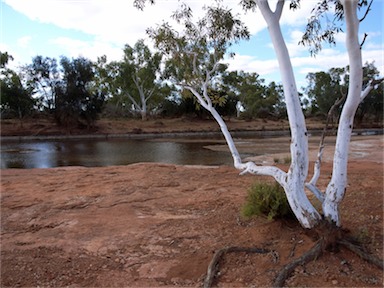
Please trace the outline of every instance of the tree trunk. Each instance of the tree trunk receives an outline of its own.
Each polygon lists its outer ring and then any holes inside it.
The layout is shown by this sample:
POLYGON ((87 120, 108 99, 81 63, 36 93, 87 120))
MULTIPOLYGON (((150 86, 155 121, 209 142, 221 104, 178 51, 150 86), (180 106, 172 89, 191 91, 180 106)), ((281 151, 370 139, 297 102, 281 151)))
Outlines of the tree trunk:
POLYGON ((141 111, 141 117, 143 121, 146 121, 147 119, 147 107, 146 102, 144 97, 144 100, 142 96, 141 99, 141 108, 140 113, 141 111))
MULTIPOLYGON (((313 228, 323 222, 322 217, 309 200, 305 192, 306 181, 309 163, 308 138, 304 115, 301 107, 290 57, 281 31, 279 22, 284 4, 284 0, 277 0, 275 12, 271 11, 267 0, 255 0, 268 26, 269 32, 277 58, 281 74, 291 134, 291 143, 290 147, 291 157, 291 164, 287 173, 275 166, 259 166, 252 162, 243 163, 225 123, 213 106, 207 92, 211 74, 217 64, 216 62, 212 71, 206 71, 206 79, 201 83, 202 95, 193 86, 183 85, 183 88, 190 90, 195 96, 203 107, 209 111, 218 123, 226 140, 234 161, 235 168, 243 171, 239 174, 249 173, 259 175, 271 176, 283 187, 292 210, 301 225, 305 228, 313 228)), ((358 40, 358 28, 359 22, 356 16, 358 0, 342 0, 346 20, 347 32, 347 47, 350 63, 350 79, 348 96, 341 114, 335 150, 332 177, 324 195, 315 185, 316 180, 309 182, 309 188, 323 203, 323 211, 326 218, 338 226, 340 225, 338 207, 344 195, 347 181, 347 170, 348 152, 352 129, 353 121, 357 107, 372 87, 367 87, 362 93, 362 66, 360 46, 358 40)), ((320 168, 315 166, 318 174, 320 168)))
POLYGON ((308 138, 304 115, 301 109, 296 83, 290 58, 280 27, 279 21, 283 8, 284 4, 283 0, 278 1, 275 12, 272 12, 269 6, 268 1, 258 0, 257 3, 263 16, 267 23, 270 36, 272 41, 279 65, 283 86, 287 110, 291 133, 291 143, 290 147, 291 155, 291 165, 287 174, 286 183, 283 187, 292 210, 303 227, 308 228, 313 228, 321 219, 320 215, 309 201, 305 193, 305 183, 308 173, 309 160, 308 157, 308 138))
POLYGON ((343 0, 342 3, 344 10, 344 15, 346 23, 346 45, 349 59, 350 69, 350 75, 347 99, 341 113, 335 148, 332 177, 326 189, 325 201, 323 203, 323 210, 325 218, 333 222, 338 226, 340 226, 338 207, 344 196, 347 183, 347 172, 348 154, 351 135, 353 127, 353 122, 355 113, 361 100, 363 75, 361 49, 358 37, 359 20, 357 16, 357 10, 358 0, 343 0))
POLYGON ((147 119, 147 115, 146 111, 142 110, 140 112, 142 121, 146 121, 147 119))

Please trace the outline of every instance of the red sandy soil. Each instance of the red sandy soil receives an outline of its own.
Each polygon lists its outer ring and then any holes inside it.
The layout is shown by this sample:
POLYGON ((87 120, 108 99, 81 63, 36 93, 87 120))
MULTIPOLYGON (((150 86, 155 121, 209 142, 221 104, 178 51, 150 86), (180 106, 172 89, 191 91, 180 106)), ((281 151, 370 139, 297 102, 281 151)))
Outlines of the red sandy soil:
MULTIPOLYGON (((154 163, 141 163, 133 165, 91 168, 79 167, 64 167, 48 169, 1 169, 1 287, 64 287, 150 287, 167 286, 200 287, 214 252, 228 246, 258 247, 272 250, 276 253, 262 254, 230 253, 226 255, 220 265, 215 284, 220 287, 269 287, 280 268, 312 247, 315 243, 296 222, 287 220, 271 221, 264 218, 242 219, 240 212, 250 185, 256 181, 273 181, 267 177, 247 175, 239 176, 238 171, 231 167, 184 166, 154 163)), ((362 242, 368 251, 381 258, 383 254, 383 136, 373 136, 352 142, 349 167, 349 186, 340 211, 343 227, 362 242)), ((383 287, 383 272, 342 247, 339 253, 327 252, 317 260, 297 268, 286 284, 292 287, 383 287)), ((319 185, 323 190, 331 176, 331 163, 326 156, 319 185)), ((279 164, 283 169, 287 169, 287 165, 279 164)))

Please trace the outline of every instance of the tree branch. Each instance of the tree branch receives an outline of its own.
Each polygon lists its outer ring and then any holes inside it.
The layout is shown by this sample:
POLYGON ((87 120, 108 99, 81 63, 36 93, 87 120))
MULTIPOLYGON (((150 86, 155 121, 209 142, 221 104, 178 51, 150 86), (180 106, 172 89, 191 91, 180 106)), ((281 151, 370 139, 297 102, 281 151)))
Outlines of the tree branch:
POLYGON ((373 2, 373 0, 371 0, 366 11, 364 15, 359 21, 362 22, 366 17, 371 9, 371 6, 373 2))
POLYGON ((274 13, 279 20, 280 20, 282 13, 284 5, 284 0, 279 0, 276 4, 276 8, 274 13))
POLYGON ((311 185, 316 185, 317 181, 320 176, 320 172, 321 166, 322 157, 324 149, 323 140, 325 132, 323 130, 323 136, 320 142, 319 146, 319 150, 317 154, 317 160, 315 161, 314 168, 314 173, 312 179, 307 183, 311 185))
POLYGON ((214 72, 216 71, 219 64, 219 62, 215 59, 217 59, 216 54, 217 53, 213 53, 214 60, 214 64, 211 70, 207 70, 206 77, 206 82, 209 81, 210 78, 213 73, 214 72))
POLYGON ((384 76, 383 78, 375 79, 370 81, 366 88, 362 91, 360 98, 360 102, 364 100, 367 95, 368 95, 370 91, 374 89, 376 85, 381 84, 384 80, 384 76))
POLYGON ((320 201, 324 201, 324 197, 323 196, 321 200, 316 194, 319 190, 315 187, 318 179, 320 176, 321 164, 323 153, 323 151, 325 147, 324 143, 328 128, 330 120, 333 116, 335 110, 346 98, 347 94, 342 92, 340 88, 340 91, 342 95, 343 96, 338 99, 337 99, 328 112, 325 126, 322 132, 322 134, 319 146, 319 150, 317 156, 317 160, 315 161, 314 168, 314 173, 312 178, 306 185, 307 188, 311 190, 320 201), (313 190, 316 188, 318 191, 313 190))
POLYGON ((249 161, 251 162, 241 163, 234 167, 240 170, 244 170, 239 174, 242 175, 249 173, 255 175, 259 175, 272 176, 280 185, 284 187, 286 183, 287 179, 287 173, 275 166, 259 166, 255 164, 256 163, 249 161))
POLYGON ((141 108, 137 103, 133 97, 127 92, 127 95, 128 97, 131 101, 134 106, 139 110, 141 110, 141 108))
POLYGON ((193 56, 193 74, 194 72, 197 76, 199 73, 199 72, 197 68, 196 61, 197 63, 197 54, 196 52, 192 52, 193 56))
POLYGON ((269 3, 268 1, 264 0, 256 0, 258 6, 261 12, 267 23, 268 23, 269 19, 274 15, 270 8, 269 3))
POLYGON ((148 96, 145 98, 145 102, 147 102, 152 96, 155 90, 155 87, 154 87, 148 92, 148 96))
POLYGON ((209 111, 209 103, 207 103, 199 93, 192 87, 188 85, 183 85, 181 86, 188 90, 197 98, 199 103, 206 109, 209 111))
POLYGON ((323 203, 325 198, 323 193, 313 184, 309 182, 305 184, 305 187, 310 190, 321 203, 323 203))
MULTIPOLYGON (((209 103, 205 102, 203 98, 194 88, 190 86, 184 85, 183 87, 187 89, 192 92, 199 102, 205 109, 209 111, 219 125, 233 158, 235 168, 242 171, 239 175, 243 175, 248 173, 258 175, 272 176, 280 185, 284 186, 286 182, 287 175, 284 171, 277 167, 273 166, 259 166, 252 162, 243 163, 241 159, 240 155, 235 145, 232 137, 228 130, 227 126, 222 118, 213 106, 209 103)), ((204 89, 206 92, 206 84, 204 89)))
POLYGON ((364 33, 364 37, 362 43, 360 45, 360 49, 362 49, 362 47, 364 44, 368 35, 367 33, 364 33))
MULTIPOLYGON (((137 103, 132 95, 127 91, 122 94, 126 94, 131 101, 134 106, 140 110, 140 107, 137 103)), ((125 83, 125 80, 124 81, 125 83)))

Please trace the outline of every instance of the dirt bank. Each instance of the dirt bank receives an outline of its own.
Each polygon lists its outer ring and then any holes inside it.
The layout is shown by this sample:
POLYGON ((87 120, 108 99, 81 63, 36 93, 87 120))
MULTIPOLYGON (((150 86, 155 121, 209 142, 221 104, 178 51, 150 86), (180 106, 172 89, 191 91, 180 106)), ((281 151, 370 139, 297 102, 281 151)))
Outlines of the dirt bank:
MULTIPOLYGON (((135 119, 102 119, 97 121, 95 127, 89 130, 76 128, 67 130, 62 127, 58 127, 53 119, 28 119, 21 122, 17 120, 1 120, 1 136, 46 136, 63 135, 67 136, 72 135, 96 135, 131 134, 158 133, 203 132, 220 132, 218 124, 213 120, 205 120, 193 118, 175 118, 173 119, 153 119, 146 121, 135 119)), ((257 119, 249 121, 234 119, 227 120, 226 122, 230 131, 258 131, 289 130, 289 123, 285 120, 267 120, 257 119)), ((307 120, 308 129, 322 129, 323 125, 320 121, 312 120, 307 120)))
MULTIPOLYGON (((10 169, 1 170, 1 287, 49 286, 54 287, 133 287, 184 286, 199 287, 214 251, 227 246, 235 245, 249 247, 253 246, 275 250, 277 254, 254 255, 232 254, 226 256, 220 267, 220 275, 217 280, 220 287, 261 286, 270 286, 277 271, 284 264, 299 256, 313 245, 313 241, 293 222, 281 221, 270 222, 261 218, 245 220, 240 217, 239 210, 244 201, 248 187, 256 180, 270 181, 270 177, 240 176, 234 168, 225 166, 215 167, 167 165, 152 163, 140 163, 135 165, 93 168, 73 167, 22 170, 10 169)), ((367 142, 356 142, 349 165, 349 187, 341 209, 343 226, 364 243, 369 251, 381 257, 383 253, 383 166, 382 159, 383 137, 376 137, 367 142)), ((291 286, 344 287, 383 287, 383 272, 347 251, 342 249, 338 254, 329 253, 314 262, 298 268, 287 284, 291 286)), ((323 167, 320 185, 323 189, 331 175, 331 163, 326 161, 323 167)))

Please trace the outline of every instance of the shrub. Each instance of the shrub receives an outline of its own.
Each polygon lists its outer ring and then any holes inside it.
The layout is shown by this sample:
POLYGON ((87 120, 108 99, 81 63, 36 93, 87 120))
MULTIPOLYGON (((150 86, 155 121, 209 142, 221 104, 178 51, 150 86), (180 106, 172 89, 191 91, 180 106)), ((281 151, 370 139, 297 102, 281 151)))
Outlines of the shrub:
POLYGON ((270 220, 278 218, 287 218, 295 217, 290 207, 284 191, 282 187, 276 182, 274 184, 259 182, 254 183, 248 191, 246 202, 242 208, 242 215, 247 218, 253 216, 257 216, 264 215, 270 220))

